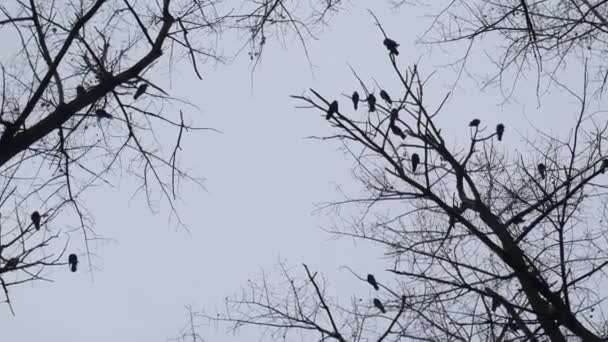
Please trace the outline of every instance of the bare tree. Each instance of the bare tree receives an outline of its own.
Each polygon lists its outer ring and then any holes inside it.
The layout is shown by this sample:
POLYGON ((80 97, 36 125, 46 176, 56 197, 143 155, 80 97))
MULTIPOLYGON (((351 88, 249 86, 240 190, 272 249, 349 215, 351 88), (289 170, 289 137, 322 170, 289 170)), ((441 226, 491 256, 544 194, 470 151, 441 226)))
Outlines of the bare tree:
MULTIPOLYGON (((603 92, 608 74, 608 70, 603 62, 606 58, 606 43, 608 39, 608 3, 602 0, 546 0, 536 1, 524 0, 490 1, 486 0, 460 1, 432 2, 433 8, 442 7, 434 11, 433 22, 420 41, 427 44, 453 45, 464 42, 463 56, 456 57, 462 74, 475 74, 475 69, 470 67, 471 54, 487 54, 493 66, 497 67, 497 72, 482 80, 485 86, 499 83, 506 97, 510 97, 517 84, 531 71, 536 73, 538 83, 536 92, 541 93, 564 68, 567 64, 582 65, 581 61, 589 60, 590 81, 597 82, 602 85, 599 89, 603 92), (548 81, 541 85, 543 79, 548 81)), ((405 1, 397 1, 404 8, 412 4, 405 1)))
MULTIPOLYGON (((122 170, 139 182, 138 191, 155 211, 158 204, 166 206, 182 225, 175 202, 178 198, 179 183, 184 180, 200 184, 200 180, 179 167, 184 133, 208 129, 192 125, 192 114, 197 107, 171 96, 166 88, 169 84, 158 72, 162 67, 170 71, 186 62, 195 77, 203 79, 203 65, 225 60, 214 51, 218 34, 227 29, 244 30, 252 46, 264 46, 266 34, 298 34, 304 43, 309 37, 306 30, 323 21, 340 1, 314 3, 307 8, 296 1, 247 1, 242 11, 234 10, 235 2, 214 0, 170 0, 148 1, 116 0, 15 1, 0 3, 0 34, 4 43, 0 63, 1 96, 0 101, 0 279, 6 302, 10 304, 9 287, 45 278, 44 267, 67 265, 68 235, 78 231, 86 248, 85 260, 91 261, 89 243, 99 237, 92 224, 92 213, 81 203, 82 192, 94 186, 111 184, 116 178, 113 171, 122 170), (69 227, 68 222, 76 222, 76 228, 63 229, 55 223, 58 217, 62 217, 62 226, 69 227), (298 17, 307 13, 308 21, 298 17)), ((69 257, 73 270, 78 262, 77 255, 69 257)))
MULTIPOLYGON (((415 65, 406 71, 396 63, 398 56, 385 40, 388 57, 401 88, 386 91, 392 100, 374 103, 374 111, 361 105, 357 111, 351 102, 324 96, 312 89, 310 96, 294 96, 308 107, 320 111, 337 133, 322 140, 338 140, 357 162, 356 175, 366 190, 364 195, 334 205, 351 205, 362 214, 343 226, 334 227, 333 233, 384 245, 391 264, 381 278, 355 274, 360 281, 379 288, 377 298, 353 299, 350 306, 337 305, 325 291, 320 277, 305 267, 303 281, 292 272, 283 271, 283 282, 273 287, 267 277, 246 287, 242 295, 229 299, 225 314, 204 316, 214 321, 233 323, 232 327, 261 326, 279 340, 290 334, 302 334, 304 339, 348 341, 385 340, 461 341, 564 341, 574 338, 585 341, 604 341, 608 336, 608 321, 606 317, 606 267, 608 263, 606 175, 606 119, 588 111, 587 71, 580 77, 585 90, 578 94, 564 87, 580 103, 580 110, 572 122, 571 134, 565 137, 555 137, 540 131, 528 143, 531 154, 514 154, 501 142, 510 130, 500 122, 485 122, 483 117, 462 123, 462 130, 469 130, 470 140, 464 145, 454 145, 441 128, 447 96, 439 103, 429 104, 424 95, 426 80, 415 65)), ((370 97, 370 92, 361 80, 361 103, 370 97)))

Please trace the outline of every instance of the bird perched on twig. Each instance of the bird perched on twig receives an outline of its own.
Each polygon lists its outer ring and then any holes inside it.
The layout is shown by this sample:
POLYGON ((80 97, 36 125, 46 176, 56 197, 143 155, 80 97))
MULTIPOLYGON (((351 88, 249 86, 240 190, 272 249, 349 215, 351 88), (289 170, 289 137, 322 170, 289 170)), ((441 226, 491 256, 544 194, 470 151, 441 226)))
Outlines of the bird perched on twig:
POLYGON ((601 172, 603 175, 608 167, 608 159, 603 159, 601 165, 601 172))
POLYGON ((398 136, 403 139, 407 138, 406 137, 406 134, 394 123, 392 123, 390 127, 393 134, 397 135, 398 136))
POLYGON ((539 163, 537 167, 538 171, 540 175, 541 179, 545 179, 546 177, 546 167, 543 163, 539 163))
POLYGON ((419 165, 420 159, 419 155, 416 153, 415 152, 412 156, 411 160, 412 166, 412 171, 415 172, 416 172, 417 166, 419 165))
POLYGON ((386 313, 385 309, 383 305, 378 298, 374 298, 373 303, 384 315, 386 313))
POLYGON ((329 107, 326 113, 326 120, 330 120, 332 117, 333 119, 333 115, 338 112, 338 103, 335 99, 329 106, 329 107))
POLYGON ((376 109, 376 97, 372 94, 370 93, 368 96, 366 101, 367 101, 369 108, 369 112, 374 112, 376 109))
POLYGON ((76 254, 70 254, 68 257, 68 263, 72 272, 76 272, 77 268, 78 260, 78 258, 76 254))
POLYGON ((388 50, 389 50, 390 54, 397 56, 399 55, 399 53, 397 49, 399 46, 400 45, 393 40, 387 37, 386 37, 383 42, 383 43, 388 50))
POLYGON ((112 115, 108 113, 105 109, 100 108, 95 111, 95 114, 98 119, 112 119, 113 117, 112 115))
POLYGON ((469 126, 472 127, 478 127, 480 123, 480 120, 478 119, 472 119, 474 120, 470 121, 469 126))
POLYGON ((38 230, 40 229, 41 217, 40 213, 38 211, 34 211, 31 215, 30 217, 33 224, 37 231, 38 230))
POLYGON ((505 130, 505 126, 501 123, 496 126, 496 131, 497 137, 499 141, 502 141, 502 138, 505 130))
POLYGON ((388 94, 385 90, 381 90, 380 93, 380 97, 385 101, 390 104, 392 103, 392 100, 388 94))
POLYGON ((357 91, 354 91, 351 97, 351 99, 353 103, 354 109, 357 110, 358 108, 358 103, 360 99, 360 97, 357 91))
POLYGON ((19 258, 15 257, 7 260, 5 265, 4 268, 6 270, 12 270, 16 268, 19 262, 19 258))
POLYGON ((517 215, 519 216, 512 217, 514 218, 510 221, 514 224, 517 225, 521 224, 525 222, 525 219, 521 216, 517 215))
POLYGON ((76 92, 78 97, 79 97, 85 94, 86 92, 85 88, 81 85, 80 85, 76 87, 76 92))
POLYGON ((367 278, 367 282, 371 285, 373 286, 376 291, 379 290, 379 287, 374 276, 372 274, 368 274, 367 278))
POLYGON ((143 84, 142 84, 137 88, 136 92, 133 97, 135 100, 139 98, 139 97, 145 93, 148 87, 149 86, 145 83, 143 84))
POLYGON ((390 123, 391 125, 395 123, 398 118, 398 114, 399 110, 395 108, 391 109, 390 119, 390 123))
POLYGON ((500 302, 498 297, 497 296, 493 296, 492 299, 491 307, 493 312, 495 312, 498 307, 500 306, 500 302))

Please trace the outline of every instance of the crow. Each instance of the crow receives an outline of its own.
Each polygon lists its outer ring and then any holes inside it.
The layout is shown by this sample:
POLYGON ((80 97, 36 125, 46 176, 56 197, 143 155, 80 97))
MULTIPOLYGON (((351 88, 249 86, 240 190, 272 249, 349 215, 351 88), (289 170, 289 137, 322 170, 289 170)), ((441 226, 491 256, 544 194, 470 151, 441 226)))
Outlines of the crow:
POLYGON ((512 221, 512 223, 517 225, 522 223, 526 221, 525 220, 522 216, 516 216, 512 219, 511 223, 512 221))
POLYGON ((334 100, 329 106, 326 116, 326 120, 331 120, 329 119, 333 118, 333 115, 338 112, 338 102, 334 100))
POLYGON ((537 167, 538 171, 540 175, 541 179, 545 179, 546 175, 546 167, 543 163, 539 163, 537 167))
POLYGON ((398 118, 398 114, 399 110, 395 108, 393 108, 392 110, 391 108, 390 120, 390 124, 393 125, 396 121, 398 118))
POLYGON ((496 132, 498 140, 501 141, 504 133, 505 127, 503 124, 498 124, 496 127, 496 132))
POLYGON ((139 97, 145 93, 148 87, 148 85, 144 83, 137 88, 136 92, 133 97, 135 100, 139 98, 139 97))
POLYGON ((110 114, 104 109, 97 109, 95 112, 96 117, 99 119, 105 119, 103 118, 111 119, 114 117, 110 114))
POLYGON ((412 164, 412 171, 415 172, 416 172, 417 167, 420 161, 420 158, 418 154, 416 153, 415 152, 412 156, 411 160, 412 164))
POLYGON ((500 306, 500 302, 497 296, 494 296, 492 299, 492 305, 491 303, 492 309, 492 310, 494 313, 499 306, 500 306))
POLYGON ((383 305, 378 298, 374 298, 373 303, 384 315, 386 313, 385 309, 383 305))
POLYGON ((385 90, 381 90, 380 93, 380 97, 388 103, 391 104, 392 102, 392 100, 388 94, 385 90))
POLYGON ((85 88, 82 86, 80 85, 76 87, 77 96, 79 97, 85 94, 86 92, 85 88))
POLYGON ((367 278, 367 282, 371 285, 373 286, 376 291, 379 290, 379 287, 374 276, 372 274, 368 274, 367 278))
POLYGON ((604 159, 602 161, 601 168, 601 172, 603 175, 608 167, 608 159, 604 159))
POLYGON ((68 261, 70 268, 72 272, 76 272, 77 268, 78 260, 78 258, 76 254, 70 254, 68 258, 68 261))
POLYGON ((405 133, 395 124, 394 123, 390 126, 392 133, 402 138, 403 139, 407 138, 406 137, 405 133))
POLYGON ((31 215, 30 217, 32 222, 37 230, 39 230, 40 229, 41 217, 40 213, 38 211, 34 211, 31 215))
POLYGON ((472 127, 478 127, 480 123, 480 120, 478 119, 472 119, 474 120, 470 121, 469 126, 472 127))
POLYGON ((19 262, 19 258, 15 257, 14 258, 8 259, 6 262, 4 269, 7 270, 12 270, 16 268, 19 262))
POLYGON ((374 112, 376 109, 376 98, 373 94, 369 94, 368 98, 367 96, 367 101, 369 108, 369 112, 374 112))
POLYGON ((388 37, 384 39, 383 43, 389 51, 390 53, 396 56, 400 55, 399 54, 397 47, 399 47, 399 44, 394 41, 395 40, 389 39, 388 37))
POLYGON ((360 97, 357 91, 353 92, 353 93, 351 97, 355 111, 356 110, 358 109, 358 103, 360 99, 360 97))

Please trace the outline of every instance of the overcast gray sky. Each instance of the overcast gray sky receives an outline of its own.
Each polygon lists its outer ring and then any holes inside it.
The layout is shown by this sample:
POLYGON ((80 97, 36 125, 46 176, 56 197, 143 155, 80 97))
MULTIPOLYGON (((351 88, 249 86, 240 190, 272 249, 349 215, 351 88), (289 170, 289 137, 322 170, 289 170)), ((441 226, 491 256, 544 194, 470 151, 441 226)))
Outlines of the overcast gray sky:
MULTIPOLYGON (((392 13, 384 1, 361 1, 339 15, 317 40, 307 42, 314 68, 309 66, 297 41, 289 42, 286 49, 271 43, 251 80, 251 65, 245 54, 228 65, 202 67, 204 81, 195 80, 189 69, 175 69, 171 90, 173 94, 189 100, 200 108, 200 112, 188 109, 196 124, 219 129, 221 133, 191 132, 184 144, 182 166, 205 179, 206 190, 186 185, 181 194, 180 213, 190 232, 175 228, 167 218, 167 206, 162 206, 163 214, 153 215, 139 196, 131 200, 132 191, 127 174, 114 188, 90 189, 85 203, 93 212, 98 233, 109 239, 94 245, 94 281, 85 269, 74 274, 55 268, 50 275, 54 283, 37 282, 11 290, 16 316, 12 316, 6 306, 0 307, 0 341, 163 341, 176 335, 185 323, 185 305, 211 310, 222 305, 223 297, 236 293, 248 278, 255 278, 263 270, 271 270, 279 259, 298 267, 302 261, 326 275, 335 294, 367 293, 368 289, 339 266, 347 265, 362 273, 373 270, 382 278, 382 250, 368 244, 333 239, 320 228, 337 219, 328 213, 313 215, 314 203, 343 199, 337 186, 352 194, 360 190, 351 175, 353 160, 339 149, 339 144, 302 139, 310 135, 325 135, 333 132, 319 111, 293 108, 299 103, 288 97, 313 87, 322 94, 349 102, 339 94, 359 88, 346 63, 351 64, 369 85, 374 87, 374 79, 388 89, 398 89, 377 29, 362 3, 374 10, 390 35, 401 44, 399 62, 403 67, 419 61, 423 75, 436 70, 426 94, 429 103, 437 105, 453 80, 455 73, 439 66, 450 59, 438 48, 431 59, 426 47, 413 44, 428 26, 430 19, 421 17, 432 9, 402 9, 392 13)), ((464 79, 439 121, 454 142, 467 138, 466 122, 475 115, 492 124, 500 120, 507 125, 507 142, 515 150, 520 144, 520 135, 531 131, 531 123, 558 132, 566 126, 550 118, 561 110, 565 119, 577 103, 556 90, 544 98, 542 110, 538 110, 531 84, 519 92, 519 101, 501 105, 496 88, 480 95, 478 86, 464 79)), ((250 341, 258 335, 251 329, 234 338, 210 327, 199 331, 209 341, 250 341)), ((229 52, 237 48, 237 37, 225 36, 221 44, 229 52)), ((476 72, 492 71, 482 66, 476 72)))

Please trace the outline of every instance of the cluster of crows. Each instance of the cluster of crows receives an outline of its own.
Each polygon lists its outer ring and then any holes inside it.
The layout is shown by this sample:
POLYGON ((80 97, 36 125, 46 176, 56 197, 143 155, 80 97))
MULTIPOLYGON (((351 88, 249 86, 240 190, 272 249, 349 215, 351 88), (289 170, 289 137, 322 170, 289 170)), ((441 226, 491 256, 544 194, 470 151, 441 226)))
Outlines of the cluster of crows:
MULTIPOLYGON (((112 119, 113 117, 112 115, 108 113, 105 109, 101 108, 100 109, 96 109, 95 114, 98 120, 103 119, 112 119)), ((140 97, 145 93, 146 93, 148 86, 148 84, 144 83, 140 85, 139 85, 133 97, 136 100, 140 97)), ((79 97, 85 95, 86 91, 86 90, 82 85, 78 85, 76 89, 77 95, 79 97)))
MULTIPOLYGON (((390 114, 389 127, 392 133, 405 140, 406 135, 400 127, 396 123, 398 118, 399 108, 392 108, 390 114)), ((383 42, 384 46, 388 49, 391 56, 395 56, 399 55, 397 48, 400 45, 391 39, 385 38, 383 42)), ((325 116, 326 120, 332 119, 339 111, 338 101, 335 100, 330 103, 325 116)), ((370 93, 364 101, 367 102, 370 113, 376 111, 376 106, 377 100, 374 94, 370 93)), ((413 153, 411 157, 412 172, 416 172, 417 168, 420 163, 420 157, 417 153, 413 153)), ((354 91, 351 97, 354 109, 358 111, 358 106, 361 101, 361 97, 357 91, 354 91)), ((501 141, 505 130, 504 124, 500 123, 496 126, 495 133, 499 141, 501 141)), ((393 100, 385 90, 381 90, 379 94, 382 100, 384 100, 389 106, 393 104, 393 100)), ((545 178, 546 168, 543 164, 539 164, 538 169, 543 179, 545 178)), ((473 119, 468 126, 477 128, 480 123, 480 119, 473 119)))
MULTIPOLYGON (((367 277, 367 281, 377 292, 379 289, 379 287, 375 278, 372 274, 368 274, 367 277)), ((377 308, 385 315, 386 311, 382 303, 378 298, 374 298, 373 301, 374 306, 377 308)))
MULTIPOLYGON (((20 260, 17 256, 9 259, 5 262, 4 267, 0 267, 0 271, 4 271, 4 272, 16 269, 19 264, 20 260)), ((34 211, 30 217, 32 223, 36 230, 39 230, 41 226, 41 215, 38 211, 34 211)), ((68 257, 68 264, 72 272, 77 272, 78 256, 72 253, 68 257)), ((101 107, 95 111, 95 116, 99 119, 110 119, 114 117, 101 107)), ((149 84, 143 83, 138 86, 138 87, 133 97, 136 100, 144 94, 147 90, 149 84)), ((82 85, 76 86, 76 92, 78 97, 86 95, 86 89, 82 85)))
MULTIPOLYGON (((4 267, 0 268, 1 271, 8 271, 16 269, 20 261, 18 257, 14 257, 7 260, 4 267)), ((34 211, 30 216, 31 221, 33 225, 37 231, 41 228, 41 215, 38 211, 34 211)), ((68 264, 72 272, 76 272, 77 270, 78 259, 77 255, 72 253, 68 257, 68 264)))

